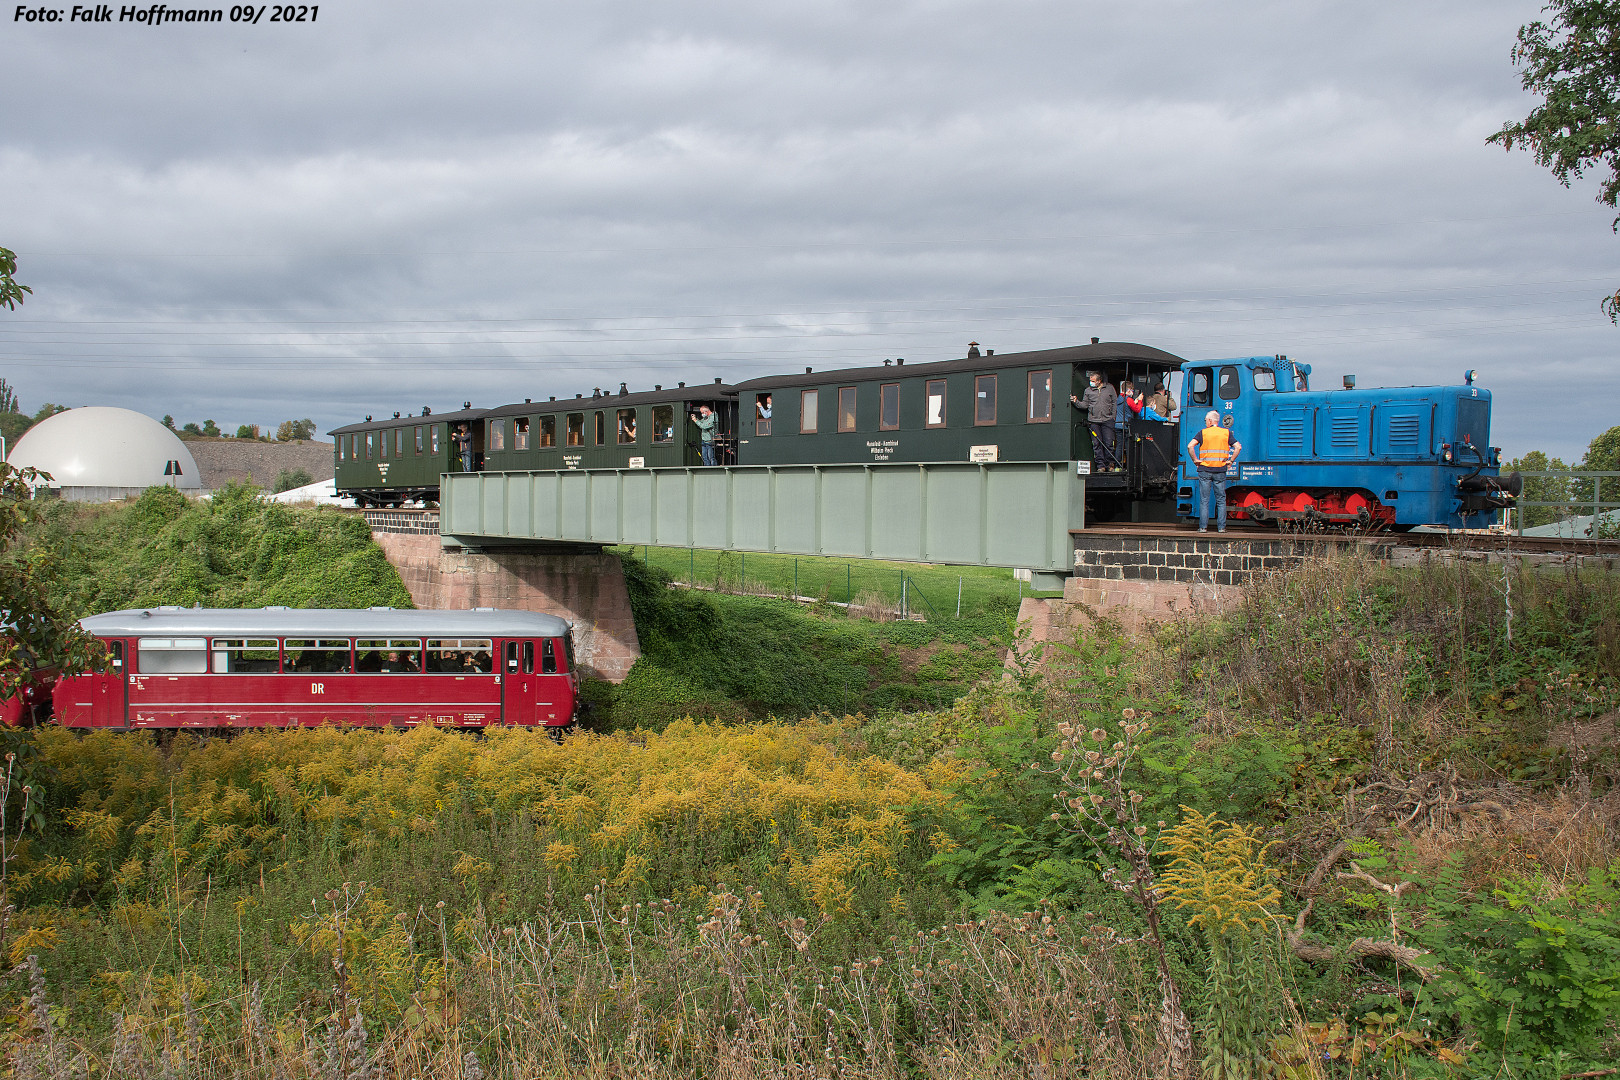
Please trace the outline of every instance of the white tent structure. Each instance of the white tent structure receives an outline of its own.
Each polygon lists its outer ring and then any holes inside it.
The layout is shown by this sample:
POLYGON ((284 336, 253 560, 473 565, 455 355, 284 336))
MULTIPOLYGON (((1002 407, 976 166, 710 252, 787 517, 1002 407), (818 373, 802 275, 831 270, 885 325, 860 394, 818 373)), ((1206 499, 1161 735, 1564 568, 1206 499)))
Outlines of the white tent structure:
POLYGON ((272 494, 267 496, 271 500, 284 503, 313 503, 319 505, 329 505, 351 507, 355 505, 351 498, 338 498, 335 491, 335 479, 328 479, 303 486, 272 494))
POLYGON ((201 492, 199 470, 188 448, 173 432, 145 414, 117 407, 92 406, 72 409, 43 420, 26 431, 6 457, 16 469, 32 467, 51 475, 51 480, 40 482, 70 501, 99 502, 131 497, 153 486, 170 486, 192 494, 201 492))

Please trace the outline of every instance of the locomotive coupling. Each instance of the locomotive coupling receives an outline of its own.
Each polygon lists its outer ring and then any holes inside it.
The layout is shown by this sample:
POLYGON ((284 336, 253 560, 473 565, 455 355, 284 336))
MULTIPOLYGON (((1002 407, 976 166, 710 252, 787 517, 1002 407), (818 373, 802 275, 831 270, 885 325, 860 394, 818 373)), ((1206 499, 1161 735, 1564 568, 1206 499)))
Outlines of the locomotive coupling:
POLYGON ((1485 493, 1510 498, 1515 498, 1522 493, 1523 481, 1518 471, 1502 476, 1490 476, 1474 474, 1460 478, 1458 482, 1458 490, 1467 493, 1485 493))

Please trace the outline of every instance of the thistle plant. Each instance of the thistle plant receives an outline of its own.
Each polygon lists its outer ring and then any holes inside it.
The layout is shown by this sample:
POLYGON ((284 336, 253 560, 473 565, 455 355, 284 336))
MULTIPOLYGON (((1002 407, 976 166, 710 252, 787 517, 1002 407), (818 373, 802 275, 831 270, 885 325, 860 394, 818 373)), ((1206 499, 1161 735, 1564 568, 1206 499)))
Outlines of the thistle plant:
POLYGON ((1137 903, 1144 914, 1160 977, 1161 1003, 1158 1036, 1166 1074, 1174 1078, 1195 1075, 1190 1028, 1179 987, 1173 976, 1162 931, 1162 895, 1151 860, 1165 823, 1157 820, 1151 828, 1141 817, 1144 795, 1127 785, 1126 773, 1148 731, 1150 712, 1126 708, 1114 732, 1098 726, 1087 730, 1066 721, 1058 725, 1059 744, 1051 753, 1050 771, 1060 779, 1061 789, 1055 797, 1063 808, 1050 816, 1056 821, 1066 817, 1106 857, 1112 851, 1126 866, 1106 865, 1102 872, 1103 880, 1137 903))

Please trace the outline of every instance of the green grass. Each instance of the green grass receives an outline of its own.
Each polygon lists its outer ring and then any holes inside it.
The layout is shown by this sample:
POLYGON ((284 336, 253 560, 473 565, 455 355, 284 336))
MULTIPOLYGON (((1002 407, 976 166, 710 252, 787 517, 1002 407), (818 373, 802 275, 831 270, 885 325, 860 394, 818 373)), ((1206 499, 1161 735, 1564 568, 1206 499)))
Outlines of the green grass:
POLYGON ((962 566, 824 557, 732 552, 701 549, 629 546, 616 549, 670 575, 674 581, 727 592, 806 597, 839 604, 874 599, 898 610, 902 600, 902 578, 907 610, 933 620, 953 618, 959 613, 965 616, 995 613, 1029 595, 1059 595, 1055 593, 1031 593, 1028 583, 1016 580, 1011 569, 1000 567, 962 566))

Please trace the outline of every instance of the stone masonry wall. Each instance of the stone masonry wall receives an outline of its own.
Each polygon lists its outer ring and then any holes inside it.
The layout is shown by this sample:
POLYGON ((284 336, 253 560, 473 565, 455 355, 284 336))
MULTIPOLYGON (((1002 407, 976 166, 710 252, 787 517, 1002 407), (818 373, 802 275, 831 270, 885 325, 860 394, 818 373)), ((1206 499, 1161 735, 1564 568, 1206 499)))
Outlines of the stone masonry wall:
POLYGON ((1140 581, 1184 586, 1196 584, 1224 586, 1242 585, 1253 573, 1277 570, 1349 543, 1366 544, 1374 558, 1388 558, 1390 545, 1387 541, 1230 537, 1207 533, 1201 537, 1129 537, 1085 536, 1077 548, 1073 583, 1089 581, 1140 581))
POLYGON ((495 607, 553 614, 573 622, 576 659, 584 672, 615 683, 624 679, 640 652, 621 564, 616 557, 600 553, 555 554, 511 551, 470 552, 442 547, 438 534, 406 533, 374 529, 373 537, 403 580, 416 606, 423 608, 495 607))

